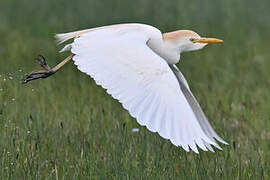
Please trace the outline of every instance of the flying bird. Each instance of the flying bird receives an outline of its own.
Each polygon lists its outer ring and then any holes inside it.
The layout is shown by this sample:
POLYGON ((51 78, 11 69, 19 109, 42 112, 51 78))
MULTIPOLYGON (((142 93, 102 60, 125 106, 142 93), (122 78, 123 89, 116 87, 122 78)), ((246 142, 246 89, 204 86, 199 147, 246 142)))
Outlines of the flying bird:
POLYGON ((194 152, 199 153, 197 146, 204 151, 214 151, 213 146, 221 150, 221 148, 216 141, 227 144, 223 139, 218 136, 211 126, 208 120, 191 91, 187 81, 176 65, 180 60, 181 53, 201 49, 208 44, 222 42, 222 40, 215 38, 205 38, 190 30, 180 30, 166 33, 162 33, 159 29, 149 25, 133 23, 123 24, 112 25, 82 30, 68 33, 56 34, 56 38, 60 44, 72 39, 74 41, 68 44, 59 52, 70 51, 71 55, 52 69, 41 55, 37 58, 44 70, 34 71, 25 76, 24 81, 26 83, 36 79, 49 77, 62 68, 65 64, 73 59, 79 70, 87 74, 93 78, 97 84, 102 86, 113 98, 117 99, 128 112, 137 120, 140 125, 145 126, 152 132, 156 132, 162 137, 171 141, 171 143, 182 148, 187 151, 193 150, 194 152))

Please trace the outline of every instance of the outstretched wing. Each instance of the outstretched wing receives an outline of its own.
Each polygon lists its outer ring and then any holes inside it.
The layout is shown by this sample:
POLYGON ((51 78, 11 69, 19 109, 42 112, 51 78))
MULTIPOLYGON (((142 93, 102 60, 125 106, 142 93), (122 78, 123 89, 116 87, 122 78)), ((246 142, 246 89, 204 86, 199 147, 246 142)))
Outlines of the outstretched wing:
MULTIPOLYGON (((205 132, 204 126, 200 124, 189 103, 181 90, 179 83, 175 75, 165 60, 151 50, 147 45, 151 28, 147 27, 147 30, 142 27, 118 26, 99 29, 82 34, 76 38, 70 46, 71 50, 75 55, 73 59, 79 70, 89 75, 110 94, 122 104, 124 108, 128 110, 131 115, 136 118, 139 124, 147 127, 150 131, 159 133, 163 138, 168 139, 175 145, 183 147, 188 152, 190 147, 194 152, 198 153, 196 144, 205 151, 212 150, 210 144, 219 147, 215 140, 205 132)), ((153 29, 154 33, 157 35, 157 29, 153 29)), ((159 35, 161 39, 160 31, 159 35)))
MULTIPOLYGON (((181 72, 177 67, 176 65, 170 65, 170 67, 175 74, 178 80, 182 91, 187 100, 195 115, 201 127, 204 132, 210 139, 214 140, 213 138, 224 144, 229 144, 223 140, 223 139, 219 137, 211 126, 208 120, 200 106, 196 99, 192 93, 184 76, 181 72)), ((205 144, 209 150, 213 151, 213 149, 206 144, 205 144)))

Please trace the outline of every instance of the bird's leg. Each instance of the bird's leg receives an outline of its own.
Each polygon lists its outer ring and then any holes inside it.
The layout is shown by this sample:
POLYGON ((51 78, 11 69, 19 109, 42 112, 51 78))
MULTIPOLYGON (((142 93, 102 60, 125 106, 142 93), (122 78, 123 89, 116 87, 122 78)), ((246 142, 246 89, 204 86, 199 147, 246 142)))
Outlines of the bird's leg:
POLYGON ((27 73, 23 79, 23 83, 27 83, 33 80, 35 80, 41 78, 46 78, 52 75, 58 71, 60 69, 67 63, 71 60, 74 55, 75 54, 73 54, 69 56, 64 60, 53 68, 50 68, 50 67, 47 63, 44 57, 40 55, 36 58, 36 59, 40 65, 40 66, 44 68, 45 70, 34 71, 28 74, 27 73))

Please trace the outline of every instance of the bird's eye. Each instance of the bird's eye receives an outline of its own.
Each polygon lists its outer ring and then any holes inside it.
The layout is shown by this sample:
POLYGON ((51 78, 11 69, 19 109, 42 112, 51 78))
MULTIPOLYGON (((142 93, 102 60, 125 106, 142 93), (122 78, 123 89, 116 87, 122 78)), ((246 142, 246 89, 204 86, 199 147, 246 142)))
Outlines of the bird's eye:
POLYGON ((195 43, 194 39, 195 40, 194 38, 190 38, 190 41, 194 43, 195 43))

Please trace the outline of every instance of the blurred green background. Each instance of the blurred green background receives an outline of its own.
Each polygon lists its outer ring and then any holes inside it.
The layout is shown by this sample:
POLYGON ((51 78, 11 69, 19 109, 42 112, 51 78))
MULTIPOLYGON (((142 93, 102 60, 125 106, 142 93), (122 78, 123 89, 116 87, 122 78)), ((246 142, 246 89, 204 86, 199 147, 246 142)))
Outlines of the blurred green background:
POLYGON ((136 0, 80 0, 76 1, 68 0, 0 0, 0 164, 0 179, 7 179, 270 179, 270 92, 270 56, 269 52, 270 0, 250 0, 193 0, 136 0), (223 146, 224 150, 213 153, 200 151, 199 155, 192 152, 188 153, 137 124, 136 120, 130 117, 127 112, 88 76, 78 71, 75 66, 71 63, 53 77, 22 85, 20 81, 24 74, 35 69, 39 68, 34 59, 38 54, 44 55, 50 65, 54 65, 66 57, 69 53, 61 54, 57 53, 60 48, 56 46, 53 35, 60 32, 66 32, 93 27, 126 22, 136 22, 150 24, 166 32, 181 29, 189 29, 194 30, 203 36, 211 36, 225 39, 223 44, 209 46, 200 51, 183 54, 179 67, 186 76, 195 95, 201 104, 214 128, 231 145, 223 146), (133 133, 131 128, 140 128, 139 132, 133 133))

